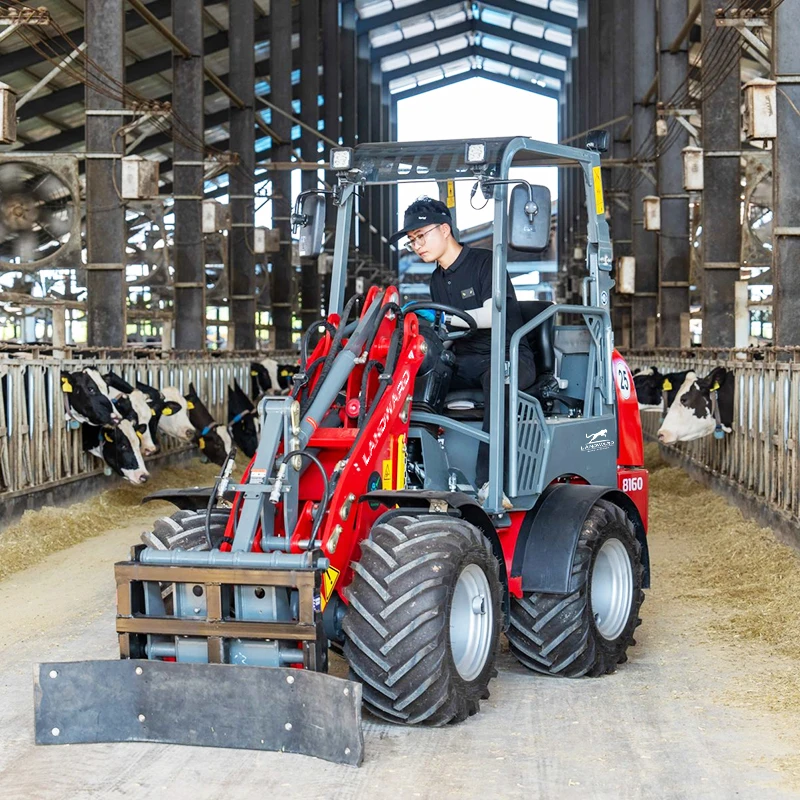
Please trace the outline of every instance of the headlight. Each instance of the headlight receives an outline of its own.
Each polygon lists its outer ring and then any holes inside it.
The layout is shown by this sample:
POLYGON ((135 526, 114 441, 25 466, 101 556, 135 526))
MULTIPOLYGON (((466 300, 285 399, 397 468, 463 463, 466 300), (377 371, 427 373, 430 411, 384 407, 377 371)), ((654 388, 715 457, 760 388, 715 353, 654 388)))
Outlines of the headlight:
POLYGON ((467 143, 465 155, 465 160, 467 164, 481 164, 486 162, 486 145, 483 141, 476 143, 467 143))
POLYGON ((352 168, 353 160, 353 152, 352 148, 338 148, 330 150, 330 161, 331 169, 335 171, 347 171, 352 168))

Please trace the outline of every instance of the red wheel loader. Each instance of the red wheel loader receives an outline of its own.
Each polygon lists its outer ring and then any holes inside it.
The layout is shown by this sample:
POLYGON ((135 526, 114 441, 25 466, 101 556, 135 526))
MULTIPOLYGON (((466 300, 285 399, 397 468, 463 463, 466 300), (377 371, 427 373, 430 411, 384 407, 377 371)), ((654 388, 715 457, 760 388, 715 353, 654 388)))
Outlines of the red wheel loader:
MULTIPOLYGON (((629 369, 614 348, 609 312, 612 254, 604 213, 599 152, 519 139, 370 144, 332 151, 337 218, 329 313, 303 336, 301 366, 289 397, 265 397, 258 404, 261 440, 240 482, 231 484, 232 451, 214 488, 158 493, 180 508, 170 519, 160 519, 128 561, 116 565, 119 661, 39 664, 36 678, 36 738, 41 744, 135 740, 291 751, 356 765, 362 760, 361 709, 398 725, 441 725, 465 721, 488 695, 500 635, 504 632, 514 656, 534 673, 575 678, 607 674, 627 659, 649 575, 646 533, 648 483, 637 402, 629 369), (470 180, 494 204, 493 261, 492 392, 489 433, 483 433, 482 393, 451 393, 453 338, 472 333, 429 324, 414 312, 426 306, 464 317, 460 310, 421 302, 403 308, 396 286, 380 287, 344 302, 354 197, 363 186, 419 180, 470 180), (541 252, 551 238, 549 190, 510 176, 511 166, 550 165, 581 170, 588 213, 587 276, 581 305, 522 304, 525 321, 506 347, 505 282, 509 252, 541 252), (526 336, 547 389, 519 385, 518 353, 526 336), (480 442, 489 442, 489 496, 478 498, 475 468, 480 442), (349 678, 328 675, 329 647, 345 656, 349 678)), ((303 255, 321 252, 327 194, 301 194, 295 212, 303 255)))

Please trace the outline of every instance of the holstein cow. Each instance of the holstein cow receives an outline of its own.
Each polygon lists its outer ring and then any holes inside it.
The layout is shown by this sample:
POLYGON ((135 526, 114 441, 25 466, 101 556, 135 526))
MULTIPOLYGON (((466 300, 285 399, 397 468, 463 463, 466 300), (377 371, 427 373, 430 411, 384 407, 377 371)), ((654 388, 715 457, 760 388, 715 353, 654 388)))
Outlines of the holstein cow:
POLYGON ((108 372, 104 377, 107 383, 112 401, 123 414, 123 417, 129 418, 141 442, 141 450, 143 457, 155 454, 158 448, 152 437, 149 424, 152 417, 147 395, 132 386, 119 376, 112 372, 108 372), (132 419, 120 409, 120 403, 126 397, 133 411, 132 419))
POLYGON ((233 445, 231 437, 225 426, 216 422, 198 396, 194 386, 190 382, 188 394, 184 396, 187 403, 189 419, 195 430, 195 438, 199 447, 207 459, 213 463, 222 466, 233 445))
POLYGON ((735 378, 734 373, 723 367, 717 367, 705 378, 699 378, 695 372, 688 372, 670 407, 658 433, 659 442, 666 444, 697 439, 712 434, 717 438, 723 438, 724 433, 731 433, 733 420, 735 378))
POLYGON ((195 429, 190 419, 188 403, 177 387, 167 387, 160 391, 164 399, 164 404, 158 424, 158 430, 167 435, 178 439, 184 442, 193 442, 195 438, 195 429))
POLYGON ((292 384, 292 378, 299 370, 299 366, 295 364, 279 364, 275 359, 266 358, 259 362, 251 362, 251 397, 256 398, 264 394, 288 394, 292 384))
MULTIPOLYGON (((153 443, 159 449, 158 431, 162 415, 178 419, 181 412, 186 415, 186 402, 181 396, 182 406, 180 402, 166 400, 163 394, 158 389, 138 381, 135 389, 145 395, 150 414, 148 426, 153 443)), ((192 427, 192 437, 194 432, 192 427)), ((186 418, 188 423, 188 415, 186 418)))
POLYGON ((121 421, 122 417, 112 404, 107 384, 96 370, 88 368, 73 372, 61 371, 61 388, 65 398, 65 404, 68 416, 79 423, 85 423, 96 426, 115 425, 121 421))
POLYGON ((110 468, 133 484, 142 484, 147 482, 149 475, 142 457, 139 439, 130 420, 124 419, 115 427, 110 428, 84 424, 82 428, 84 450, 103 460, 110 468))
POLYGON ((663 396, 666 391, 666 403, 668 407, 672 404, 687 375, 687 371, 661 374, 656 366, 633 374, 634 385, 640 409, 661 408, 664 402, 663 396))
POLYGON ((240 450, 249 458, 254 457, 258 444, 258 428, 254 405, 235 380, 233 388, 228 387, 228 426, 233 438, 240 450))

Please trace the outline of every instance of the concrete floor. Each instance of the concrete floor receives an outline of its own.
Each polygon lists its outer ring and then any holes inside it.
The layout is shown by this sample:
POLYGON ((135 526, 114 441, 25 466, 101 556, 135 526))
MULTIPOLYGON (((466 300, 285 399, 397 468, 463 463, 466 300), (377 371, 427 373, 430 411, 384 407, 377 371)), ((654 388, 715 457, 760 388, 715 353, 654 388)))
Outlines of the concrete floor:
MULTIPOLYGON (((741 703, 740 666, 746 658, 749 679, 764 683, 779 668, 797 676, 797 666, 738 642, 735 646, 716 639, 704 629, 708 615, 702 604, 688 605, 662 583, 648 594, 637 644, 618 673, 599 680, 564 681, 532 676, 504 651, 499 660, 500 674, 478 716, 461 725, 445 729, 404 729, 365 719, 365 764, 358 770, 296 755, 139 744, 36 747, 33 743, 32 663, 39 661, 116 658, 112 563, 122 558, 152 518, 140 515, 123 531, 113 531, 50 557, 43 563, 0 584, 0 796, 3 800, 61 798, 262 798, 267 797, 360 798, 385 793, 393 797, 614 798, 800 798, 800 726, 797 714, 741 703)), ((651 534, 655 575, 661 562, 685 557, 674 539, 651 534)))

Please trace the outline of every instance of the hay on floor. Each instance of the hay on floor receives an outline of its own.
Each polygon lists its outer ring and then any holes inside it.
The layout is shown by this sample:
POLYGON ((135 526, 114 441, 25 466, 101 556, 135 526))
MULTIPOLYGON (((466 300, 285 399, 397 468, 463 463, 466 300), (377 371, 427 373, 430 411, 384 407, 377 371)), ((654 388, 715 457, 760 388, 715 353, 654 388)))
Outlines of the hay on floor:
POLYGON ((43 560, 47 555, 126 524, 132 516, 152 515, 153 519, 176 510, 171 504, 162 502, 139 505, 145 496, 160 489, 212 485, 219 469, 215 464, 203 464, 195 460, 185 465, 164 467, 153 472, 150 481, 142 486, 122 483, 89 499, 66 507, 46 506, 38 510, 25 512, 21 518, 0 533, 0 580, 20 570, 30 567, 43 560))

